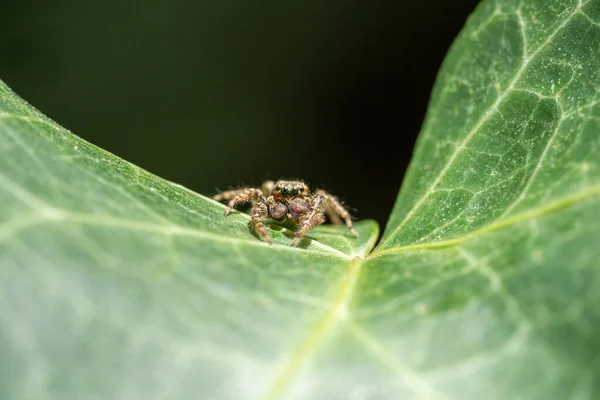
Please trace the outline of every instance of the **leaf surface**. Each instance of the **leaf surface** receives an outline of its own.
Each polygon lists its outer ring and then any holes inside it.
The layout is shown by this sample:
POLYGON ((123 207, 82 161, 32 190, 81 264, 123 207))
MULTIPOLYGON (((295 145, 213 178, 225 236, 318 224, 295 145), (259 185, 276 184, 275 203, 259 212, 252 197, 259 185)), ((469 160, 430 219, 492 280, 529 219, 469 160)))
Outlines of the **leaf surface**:
POLYGON ((222 205, 151 174, 89 144, 52 122, 0 84, 0 313, 0 398, 308 399, 469 399, 596 398, 600 372, 600 270, 600 103, 600 57, 600 5, 599 1, 483 1, 455 42, 441 70, 411 166, 380 244, 371 252, 379 231, 372 220, 357 223, 358 240, 339 227, 319 226, 296 248, 288 247, 294 232, 274 225, 268 229, 276 244, 268 246, 251 233, 248 216, 238 212, 224 218, 222 205))
POLYGON ((199 392, 205 397, 230 398, 258 397, 267 392, 294 348, 316 322, 328 320, 332 304, 343 304, 355 280, 344 281, 352 258, 365 256, 374 245, 379 230, 373 221, 358 222, 359 240, 340 227, 322 226, 312 230, 296 249, 289 246, 294 233, 273 225, 270 231, 276 245, 268 246, 251 233, 248 215, 236 212, 225 218, 223 205, 150 174, 78 138, 33 110, 3 85, 0 89, 0 251, 2 307, 1 315, 3 364, 11 366, 11 374, 0 374, 0 398, 80 398, 88 392, 99 398, 196 398, 199 392))
POLYGON ((440 72, 410 168, 381 241, 369 260, 371 267, 360 288, 364 330, 361 334, 382 361, 387 360, 398 372, 414 370, 416 388, 431 388, 439 398, 555 399, 596 398, 600 389, 600 312, 600 130, 600 1, 490 1, 482 3, 454 44, 440 72))

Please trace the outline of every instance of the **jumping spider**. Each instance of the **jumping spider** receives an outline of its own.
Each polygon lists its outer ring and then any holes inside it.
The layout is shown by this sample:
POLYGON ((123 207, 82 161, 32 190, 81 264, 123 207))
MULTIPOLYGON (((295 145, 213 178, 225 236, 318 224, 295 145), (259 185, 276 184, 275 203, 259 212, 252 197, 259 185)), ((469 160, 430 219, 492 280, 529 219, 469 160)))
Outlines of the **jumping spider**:
POLYGON ((307 185, 301 181, 290 181, 280 180, 276 182, 270 181, 264 182, 260 188, 244 188, 228 191, 218 194, 213 197, 217 201, 230 200, 224 213, 226 217, 236 205, 250 201, 252 205, 251 213, 252 223, 257 232, 262 236, 267 243, 273 244, 265 229, 263 220, 268 217, 281 222, 288 218, 299 227, 290 246, 295 246, 303 236, 308 229, 324 222, 326 213, 332 223, 341 224, 343 219, 350 232, 356 237, 358 233, 353 229, 351 217, 347 211, 334 196, 322 190, 317 191, 312 195, 307 185))

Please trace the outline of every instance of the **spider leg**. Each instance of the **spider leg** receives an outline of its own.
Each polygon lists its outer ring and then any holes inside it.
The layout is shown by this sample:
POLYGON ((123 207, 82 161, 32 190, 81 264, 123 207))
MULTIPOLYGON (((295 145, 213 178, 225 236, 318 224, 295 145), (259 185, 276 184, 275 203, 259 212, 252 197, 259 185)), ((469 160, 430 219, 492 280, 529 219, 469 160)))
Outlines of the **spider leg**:
POLYGON ((333 223, 340 222, 340 216, 344 220, 347 227, 354 236, 358 236, 357 232, 353 228, 351 217, 347 210, 344 208, 336 197, 322 190, 318 190, 316 194, 323 197, 325 205, 325 209, 329 218, 333 223))
POLYGON ((325 204, 325 212, 331 223, 335 225, 340 225, 343 223, 341 217, 336 213, 335 209, 331 203, 326 201, 325 204))
POLYGON ((271 180, 270 180, 263 182, 263 183, 261 187, 262 191, 265 196, 270 196, 275 186, 275 182, 271 180))
POLYGON ((272 240, 266 231, 263 220, 268 214, 268 210, 267 201, 261 192, 257 197, 257 198, 253 205, 251 212, 251 217, 252 223, 255 229, 264 239, 267 243, 272 244, 272 240))
POLYGON ((213 200, 219 201, 230 200, 236 196, 250 189, 251 188, 246 187, 245 188, 241 188, 232 190, 225 191, 217 194, 213 196, 213 200))
POLYGON ((296 232, 296 236, 292 241, 290 245, 293 247, 297 244, 309 228, 323 223, 325 219, 324 215, 323 202, 323 197, 318 193, 311 202, 308 217, 301 219, 300 224, 300 229, 296 232))
POLYGON ((224 213, 225 217, 229 214, 232 208, 234 208, 237 204, 244 203, 250 200, 253 196, 260 197, 264 197, 260 189, 252 188, 248 188, 243 190, 236 195, 233 196, 228 204, 227 208, 224 213))

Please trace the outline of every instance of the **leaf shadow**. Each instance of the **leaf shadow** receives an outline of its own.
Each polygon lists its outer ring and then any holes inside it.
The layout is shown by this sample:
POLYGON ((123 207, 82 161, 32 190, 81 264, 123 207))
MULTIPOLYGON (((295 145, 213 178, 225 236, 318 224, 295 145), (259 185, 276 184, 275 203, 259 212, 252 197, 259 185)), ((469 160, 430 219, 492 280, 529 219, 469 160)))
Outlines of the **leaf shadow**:
MULTIPOLYGON (((280 234, 292 240, 295 238, 295 234, 297 229, 297 226, 291 222, 287 221, 282 223, 278 223, 267 221, 266 224, 270 230, 280 232, 280 234)), ((314 239, 313 239, 304 235, 295 247, 305 249, 311 244, 314 239)), ((257 240, 264 240, 254 227, 251 220, 247 225, 250 232, 257 240)))

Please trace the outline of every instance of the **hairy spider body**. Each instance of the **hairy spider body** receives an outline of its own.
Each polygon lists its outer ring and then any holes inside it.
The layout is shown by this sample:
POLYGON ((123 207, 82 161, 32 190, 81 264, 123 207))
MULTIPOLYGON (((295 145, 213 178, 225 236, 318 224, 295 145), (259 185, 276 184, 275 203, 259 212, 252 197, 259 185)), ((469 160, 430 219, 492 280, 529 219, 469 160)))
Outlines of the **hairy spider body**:
POLYGON ((280 180, 276 182, 270 181, 264 182, 260 188, 244 188, 228 191, 215 195, 214 199, 218 201, 229 201, 227 208, 224 215, 228 215, 236 205, 250 201, 252 205, 250 214, 254 228, 270 245, 272 241, 265 229, 264 220, 269 217, 280 222, 288 219, 294 222, 298 227, 295 237, 290 246, 295 246, 309 229, 324 222, 326 214, 333 224, 342 224, 342 218, 353 236, 357 236, 357 232, 353 229, 351 217, 336 197, 322 190, 311 193, 309 188, 303 181, 292 181, 280 180))

